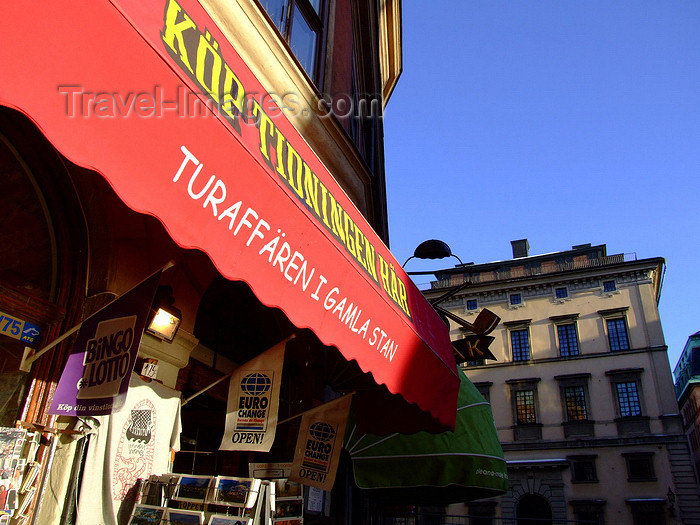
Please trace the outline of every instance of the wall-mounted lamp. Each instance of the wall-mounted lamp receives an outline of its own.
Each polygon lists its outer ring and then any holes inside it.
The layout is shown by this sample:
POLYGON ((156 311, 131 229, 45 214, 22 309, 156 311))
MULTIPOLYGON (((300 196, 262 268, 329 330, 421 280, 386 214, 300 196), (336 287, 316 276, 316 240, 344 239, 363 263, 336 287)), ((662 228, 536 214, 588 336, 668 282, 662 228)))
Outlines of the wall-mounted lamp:
POLYGON ((155 296, 150 316, 147 324, 146 331, 158 338, 169 342, 173 342, 182 318, 181 310, 173 306, 174 300, 172 287, 168 286, 159 286, 155 296))
POLYGON ((458 259, 461 265, 463 264, 460 258, 452 253, 448 244, 443 241, 435 239, 423 241, 414 251, 414 254, 406 260, 402 266, 403 268, 412 258, 429 259, 441 259, 449 257, 454 257, 458 259))
POLYGON ((669 504, 669 513, 671 517, 675 516, 675 511, 676 495, 669 486, 666 496, 669 504))
MULTIPOLYGON (((465 282, 442 295, 429 301, 430 303, 449 328, 450 324, 450 319, 467 331, 473 334, 466 337, 452 342, 454 352, 457 363, 481 358, 485 359, 496 360, 495 356, 487 349, 494 338, 488 336, 496 327, 500 321, 500 317, 487 309, 483 309, 476 318, 473 324, 439 305, 473 283, 466 281, 465 282)), ((459 257, 453 254, 448 244, 435 238, 423 242, 416 248, 413 255, 406 260, 404 267, 412 258, 429 259, 441 259, 449 257, 456 257, 462 266, 465 266, 459 257)), ((433 274, 437 272, 406 272, 410 275, 425 274, 433 274)))

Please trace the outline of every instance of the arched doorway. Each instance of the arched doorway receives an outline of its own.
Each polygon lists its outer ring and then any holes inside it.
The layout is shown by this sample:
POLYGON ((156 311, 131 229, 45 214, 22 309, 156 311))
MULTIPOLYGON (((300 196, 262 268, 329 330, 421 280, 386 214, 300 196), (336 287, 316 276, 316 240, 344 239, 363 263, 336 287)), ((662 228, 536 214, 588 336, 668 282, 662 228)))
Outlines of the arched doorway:
POLYGON ((548 500, 543 496, 536 494, 525 494, 519 500, 517 504, 516 511, 517 525, 552 525, 552 510, 548 500))
MULTIPOLYGON (((62 330, 75 324, 80 314, 86 274, 87 238, 83 215, 66 163, 40 131, 27 117, 11 109, 0 107, 0 177, 4 190, 0 196, 0 220, 6 233, 0 241, 3 262, 0 269, 0 310, 5 319, 14 319, 17 325, 31 323, 40 334, 34 345, 35 349, 58 336, 62 330)), ((47 424, 47 409, 53 386, 58 379, 67 350, 59 348, 33 365, 30 376, 18 371, 25 343, 4 332, 0 338, 0 379, 4 386, 0 402, 0 424, 13 427, 17 419, 32 423, 47 424)))

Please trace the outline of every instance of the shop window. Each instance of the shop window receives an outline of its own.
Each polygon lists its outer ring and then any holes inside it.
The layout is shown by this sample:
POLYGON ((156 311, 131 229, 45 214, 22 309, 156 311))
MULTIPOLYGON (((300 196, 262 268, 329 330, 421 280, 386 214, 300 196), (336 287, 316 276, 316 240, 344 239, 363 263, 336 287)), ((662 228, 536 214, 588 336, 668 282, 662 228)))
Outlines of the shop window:
POLYGON ((574 322, 570 323, 557 325, 557 333, 559 341, 559 346, 560 356, 565 357, 579 355, 579 349, 576 326, 574 322))
POLYGON ((596 456, 592 455, 587 455, 585 456, 571 456, 568 458, 570 463, 572 482, 577 483, 598 483, 596 467, 596 456))
POLYGON ((643 452, 645 453, 627 453, 623 454, 626 464, 628 476, 628 481, 632 482, 655 481, 656 479, 653 463, 653 453, 649 452, 650 453, 643 452))
POLYGON ((260 0, 261 4, 277 27, 306 72, 317 85, 320 78, 320 68, 324 34, 325 0, 260 0))

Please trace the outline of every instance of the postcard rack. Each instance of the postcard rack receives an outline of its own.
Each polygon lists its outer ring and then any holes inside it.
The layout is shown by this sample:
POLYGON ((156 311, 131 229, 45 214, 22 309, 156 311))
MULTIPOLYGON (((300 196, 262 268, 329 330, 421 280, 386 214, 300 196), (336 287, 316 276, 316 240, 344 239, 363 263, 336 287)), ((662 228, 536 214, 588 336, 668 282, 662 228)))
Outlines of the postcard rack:
POLYGON ((178 474, 168 474, 139 480, 139 499, 133 510, 129 525, 147 523, 151 524, 224 525, 272 525, 275 509, 274 484, 260 479, 222 476, 209 476, 178 474))
POLYGON ((27 512, 36 493, 41 465, 36 459, 40 441, 40 433, 21 428, 0 427, 0 524, 8 523, 14 525, 27 523, 29 516, 27 512))

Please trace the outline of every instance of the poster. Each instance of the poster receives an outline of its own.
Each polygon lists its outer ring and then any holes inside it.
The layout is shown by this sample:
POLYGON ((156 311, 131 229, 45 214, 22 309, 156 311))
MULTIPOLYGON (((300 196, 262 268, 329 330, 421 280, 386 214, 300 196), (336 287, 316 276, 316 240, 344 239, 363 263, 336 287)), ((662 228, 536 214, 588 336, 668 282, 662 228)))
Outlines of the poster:
POLYGON ((329 491, 333 488, 347 420, 353 395, 346 395, 308 411, 303 415, 295 450, 295 454, 289 479, 306 485, 329 491))
POLYGON ((225 429, 220 450, 241 450, 269 452, 274 440, 276 432, 279 397, 286 339, 236 369, 230 380, 225 429))
POLYGON ((91 416, 106 415, 121 407, 128 389, 131 373, 134 367, 140 343, 160 277, 160 270, 84 321, 80 329, 58 384, 49 412, 56 415, 91 416))

